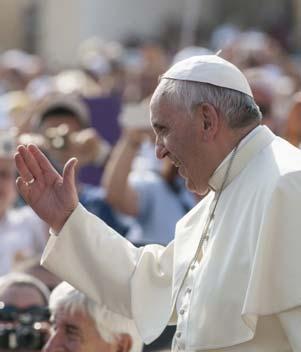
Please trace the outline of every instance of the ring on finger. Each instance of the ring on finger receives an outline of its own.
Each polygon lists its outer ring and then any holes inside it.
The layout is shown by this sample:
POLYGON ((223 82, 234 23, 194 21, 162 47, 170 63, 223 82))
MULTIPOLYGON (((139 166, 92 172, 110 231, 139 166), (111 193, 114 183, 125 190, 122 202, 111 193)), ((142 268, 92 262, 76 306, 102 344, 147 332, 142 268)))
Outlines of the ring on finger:
POLYGON ((33 176, 32 179, 31 179, 25 183, 28 185, 32 185, 35 181, 35 179, 33 176))

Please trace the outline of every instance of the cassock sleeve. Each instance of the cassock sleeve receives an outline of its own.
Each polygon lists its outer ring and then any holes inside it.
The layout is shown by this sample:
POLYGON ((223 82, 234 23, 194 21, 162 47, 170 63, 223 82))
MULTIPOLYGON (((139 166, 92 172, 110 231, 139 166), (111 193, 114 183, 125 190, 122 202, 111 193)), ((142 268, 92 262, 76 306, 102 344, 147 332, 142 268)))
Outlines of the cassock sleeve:
POLYGON ((79 204, 68 220, 59 234, 51 236, 44 251, 41 261, 42 265, 58 276, 86 294, 95 301, 105 303, 110 310, 134 319, 141 336, 147 344, 152 341, 161 334, 168 322, 170 314, 173 259, 173 243, 166 247, 153 245, 137 248, 98 218, 87 211, 79 204))

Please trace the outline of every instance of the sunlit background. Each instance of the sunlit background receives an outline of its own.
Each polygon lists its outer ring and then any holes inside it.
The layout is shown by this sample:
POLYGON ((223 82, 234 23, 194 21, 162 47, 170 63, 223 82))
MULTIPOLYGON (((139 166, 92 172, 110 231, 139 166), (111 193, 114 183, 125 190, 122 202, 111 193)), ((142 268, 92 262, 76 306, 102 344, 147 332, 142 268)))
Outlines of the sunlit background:
POLYGON ((167 48, 174 51, 182 47, 194 44, 204 46, 210 46, 217 43, 212 43, 212 34, 219 28, 227 26, 233 30, 260 29, 270 34, 292 53, 299 53, 301 45, 301 0, 254 0, 250 1, 230 0, 162 0, 158 1, 136 0, 123 1, 119 0, 60 0, 1 0, 0 23, 0 48, 2 52, 8 49, 20 48, 32 53, 38 54, 52 66, 58 64, 62 66, 76 65, 78 48, 81 43, 92 36, 96 36, 104 41, 119 41, 125 45, 152 39, 160 41, 167 48))

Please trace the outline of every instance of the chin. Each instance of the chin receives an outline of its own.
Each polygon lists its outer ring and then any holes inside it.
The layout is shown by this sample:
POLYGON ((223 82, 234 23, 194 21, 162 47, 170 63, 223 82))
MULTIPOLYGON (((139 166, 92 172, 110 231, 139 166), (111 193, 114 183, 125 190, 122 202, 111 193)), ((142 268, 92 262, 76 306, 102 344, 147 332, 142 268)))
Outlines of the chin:
POLYGON ((196 187, 194 183, 190 180, 188 179, 190 178, 185 177, 185 185, 188 190, 193 193, 198 194, 198 195, 203 197, 208 194, 209 190, 209 188, 207 187, 196 187))
POLYGON ((197 193, 197 189, 196 188, 192 182, 190 182, 189 178, 185 177, 184 176, 185 181, 185 185, 186 187, 190 192, 197 193))

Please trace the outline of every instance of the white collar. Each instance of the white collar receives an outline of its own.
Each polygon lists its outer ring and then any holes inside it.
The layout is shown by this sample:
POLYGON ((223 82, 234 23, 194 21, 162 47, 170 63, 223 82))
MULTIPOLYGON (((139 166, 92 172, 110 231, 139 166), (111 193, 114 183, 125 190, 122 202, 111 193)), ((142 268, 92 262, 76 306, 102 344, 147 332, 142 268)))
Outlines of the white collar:
MULTIPOLYGON (((272 133, 270 129, 265 126, 260 125, 255 128, 245 137, 241 141, 238 147, 236 154, 234 158, 226 181, 224 187, 226 187, 232 182, 234 178, 240 174, 240 173, 256 154, 266 146, 271 143, 276 136, 272 133)), ((212 190, 216 191, 220 190, 222 184, 230 161, 233 150, 232 150, 216 169, 213 174, 209 180, 209 186, 212 190)))

